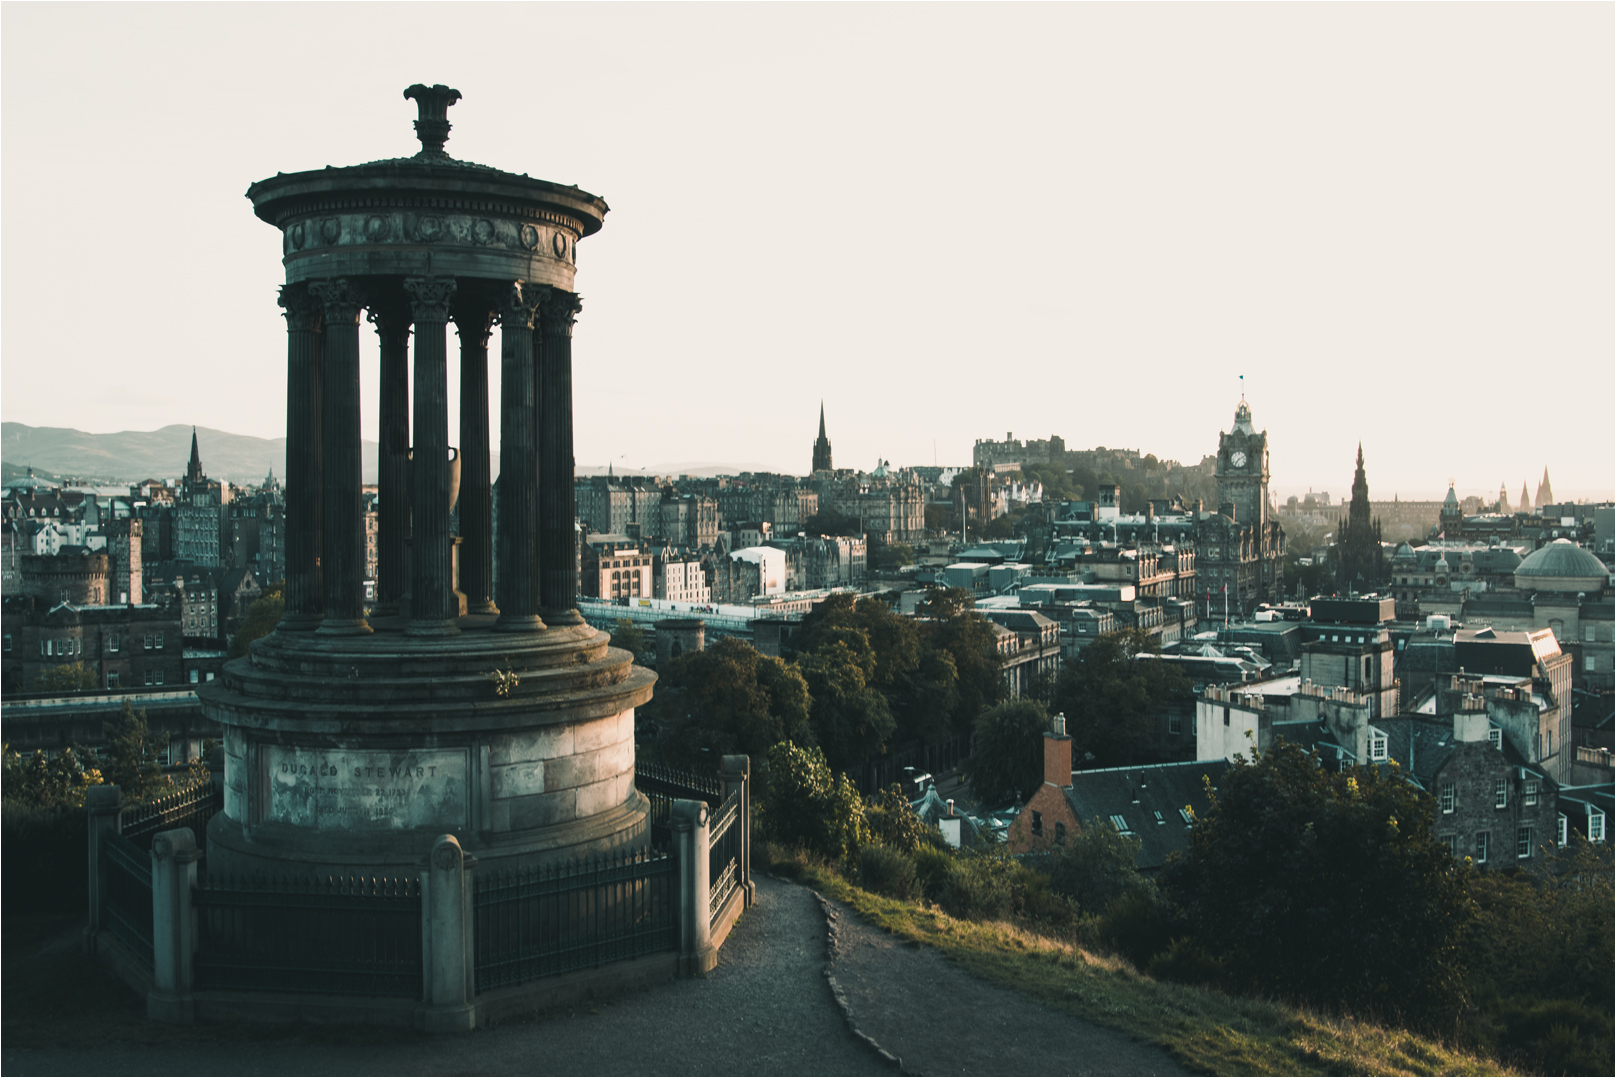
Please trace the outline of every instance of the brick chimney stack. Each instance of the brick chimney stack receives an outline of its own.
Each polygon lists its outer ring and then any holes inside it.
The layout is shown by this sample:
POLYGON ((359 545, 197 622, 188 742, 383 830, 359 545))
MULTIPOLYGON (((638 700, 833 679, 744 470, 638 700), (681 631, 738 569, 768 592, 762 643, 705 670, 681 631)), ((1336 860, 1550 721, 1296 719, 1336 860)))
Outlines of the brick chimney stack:
POLYGON ((1071 739, 1066 730, 1064 713, 1059 713, 1052 718, 1051 730, 1044 734, 1044 782, 1059 787, 1071 786, 1072 764, 1071 739))

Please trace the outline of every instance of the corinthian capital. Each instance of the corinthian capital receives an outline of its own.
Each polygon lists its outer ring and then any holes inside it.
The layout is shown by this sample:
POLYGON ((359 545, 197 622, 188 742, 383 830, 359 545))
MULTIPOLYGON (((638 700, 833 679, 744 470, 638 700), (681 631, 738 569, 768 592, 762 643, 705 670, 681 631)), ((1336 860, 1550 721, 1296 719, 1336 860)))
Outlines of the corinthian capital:
POLYGON ((283 309, 289 330, 309 332, 318 330, 323 312, 323 304, 309 294, 309 290, 303 285, 287 285, 280 289, 278 303, 283 309))
POLYGON ((540 319, 543 333, 549 336, 561 336, 570 337, 576 316, 581 310, 581 297, 576 294, 552 288, 549 298, 542 305, 540 319))
POLYGON ((364 297, 345 277, 311 282, 308 286, 310 292, 323 306, 327 324, 357 324, 360 313, 364 306, 364 297))
POLYGON ((502 326, 532 329, 540 306, 552 290, 547 286, 517 281, 510 284, 502 293, 498 312, 502 326))
POLYGON ((455 291, 456 283, 454 277, 413 277, 404 279, 404 288, 411 301, 414 322, 433 322, 444 323, 448 321, 449 305, 455 291))

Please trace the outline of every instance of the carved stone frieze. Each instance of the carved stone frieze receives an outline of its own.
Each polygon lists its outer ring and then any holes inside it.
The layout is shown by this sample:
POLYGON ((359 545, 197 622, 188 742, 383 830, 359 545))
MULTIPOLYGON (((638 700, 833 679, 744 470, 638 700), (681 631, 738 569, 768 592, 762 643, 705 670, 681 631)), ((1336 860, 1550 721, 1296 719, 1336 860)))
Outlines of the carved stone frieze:
POLYGON ((575 266, 576 229, 549 221, 536 221, 478 213, 391 211, 370 210, 326 215, 291 223, 284 229, 283 250, 288 255, 306 250, 312 237, 314 247, 456 245, 479 249, 504 249, 538 255, 575 266))

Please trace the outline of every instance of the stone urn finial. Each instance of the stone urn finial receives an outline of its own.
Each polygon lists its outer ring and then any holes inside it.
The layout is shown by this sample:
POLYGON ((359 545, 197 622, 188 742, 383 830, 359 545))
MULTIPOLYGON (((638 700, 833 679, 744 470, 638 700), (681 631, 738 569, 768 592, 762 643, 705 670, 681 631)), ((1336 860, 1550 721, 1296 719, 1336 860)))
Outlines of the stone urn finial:
POLYGON ((429 87, 423 84, 414 84, 404 91, 404 98, 417 100, 419 116, 414 125, 417 135, 423 146, 420 156, 447 157, 443 148, 452 125, 447 121, 447 108, 462 97, 459 91, 441 84, 435 84, 429 87))

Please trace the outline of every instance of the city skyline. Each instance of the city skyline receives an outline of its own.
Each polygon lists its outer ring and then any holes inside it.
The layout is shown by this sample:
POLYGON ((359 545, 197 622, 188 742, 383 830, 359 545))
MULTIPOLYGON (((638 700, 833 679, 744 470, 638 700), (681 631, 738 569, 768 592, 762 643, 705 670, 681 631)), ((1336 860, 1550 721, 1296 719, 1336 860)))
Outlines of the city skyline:
MULTIPOLYGON (((4 419, 102 432, 194 423, 269 438, 284 433, 285 332, 274 304, 276 238, 240 194, 265 175, 413 153, 405 84, 443 81, 463 91, 447 150, 457 157, 584 187, 615 207, 579 253, 577 461, 640 468, 671 461, 751 462, 804 474, 823 396, 837 465, 968 463, 975 438, 1063 436, 1071 447, 1124 446, 1193 464, 1216 447, 1243 389, 1272 443, 1275 492, 1346 491, 1361 440, 1373 498, 1440 498, 1451 475, 1462 494, 1533 487, 1547 465, 1558 497, 1608 496, 1612 486, 1612 13, 1609 7, 1279 6, 472 8, 326 8, 322 36, 366 43, 330 77, 324 54, 270 8, 4 8, 4 175, 10 211, 3 249, 4 419), (533 45, 571 91, 552 103, 525 99, 520 74, 486 63, 486 35, 418 35, 433 18, 533 45)), ((365 334, 366 431, 374 438, 374 340, 365 334)))

